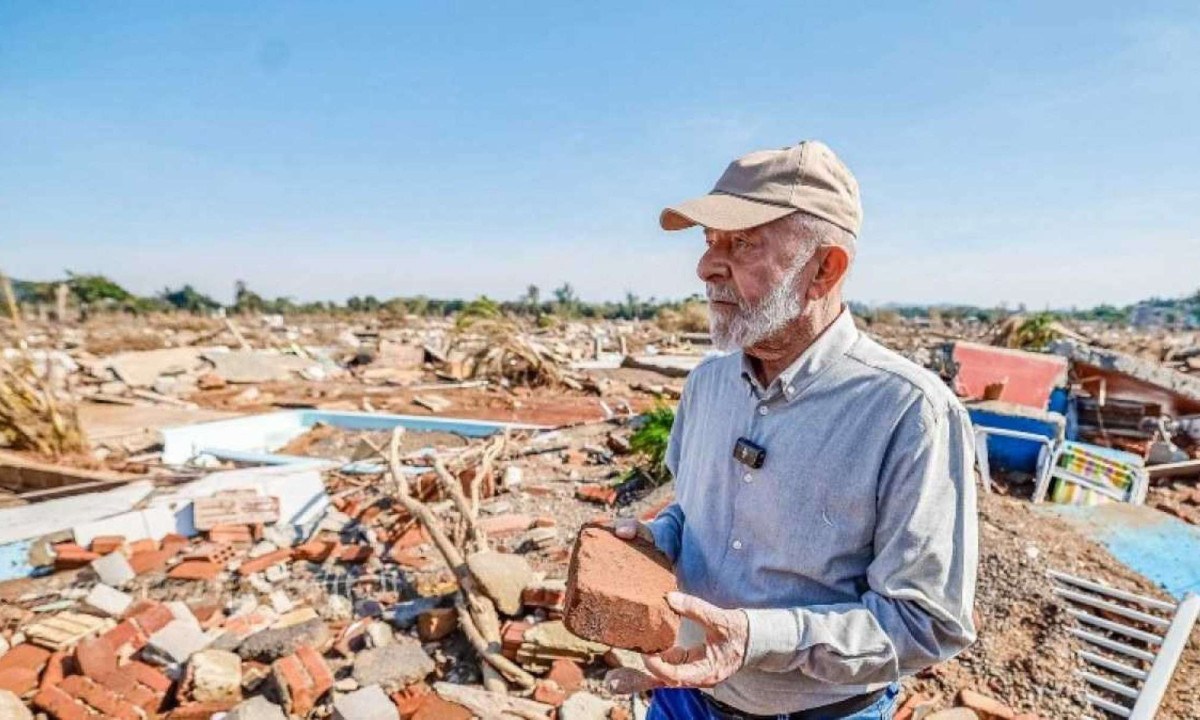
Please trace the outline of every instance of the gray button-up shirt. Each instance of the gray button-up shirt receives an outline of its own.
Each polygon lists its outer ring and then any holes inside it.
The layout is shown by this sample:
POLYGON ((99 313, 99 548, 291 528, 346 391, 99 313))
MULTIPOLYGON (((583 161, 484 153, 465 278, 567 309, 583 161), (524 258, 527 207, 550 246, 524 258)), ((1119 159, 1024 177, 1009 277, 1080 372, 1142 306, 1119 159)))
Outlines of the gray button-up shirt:
POLYGON ((937 377, 861 334, 847 310, 787 371, 762 389, 741 352, 707 359, 690 374, 676 416, 666 461, 675 478, 676 500, 650 524, 657 545, 673 559, 681 589, 725 608, 746 608, 750 631, 746 667, 711 691, 717 699, 752 714, 788 713, 833 702, 877 688, 957 654, 975 640, 972 616, 978 551, 972 432, 965 409, 937 377), (767 449, 765 465, 755 470, 732 459, 732 449, 741 436, 767 449))

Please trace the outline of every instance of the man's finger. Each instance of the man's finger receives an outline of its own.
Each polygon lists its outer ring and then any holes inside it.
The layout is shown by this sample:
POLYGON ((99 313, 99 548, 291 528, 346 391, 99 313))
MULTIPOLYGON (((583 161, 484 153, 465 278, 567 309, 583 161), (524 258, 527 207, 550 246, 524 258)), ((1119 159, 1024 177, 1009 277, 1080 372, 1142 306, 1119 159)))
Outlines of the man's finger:
POLYGON ((668 663, 662 658, 653 656, 646 659, 645 664, 648 672, 663 683, 672 686, 697 687, 710 687, 717 682, 712 673, 712 664, 705 659, 695 662, 677 665, 668 663))
POLYGON ((635 669, 622 667, 611 670, 605 675, 605 684, 613 694, 635 694, 663 686, 663 682, 655 677, 635 669))
POLYGON ((669 592, 667 596, 668 605, 679 614, 695 621, 707 627, 711 627, 720 623, 724 618, 725 610, 694 596, 679 592, 669 592))
POLYGON ((688 649, 678 646, 674 646, 658 654, 658 657, 668 664, 676 665, 689 662, 689 658, 688 649))
POLYGON ((617 537, 627 540, 631 540, 635 538, 638 530, 637 521, 629 518, 619 518, 614 521, 614 530, 617 537))

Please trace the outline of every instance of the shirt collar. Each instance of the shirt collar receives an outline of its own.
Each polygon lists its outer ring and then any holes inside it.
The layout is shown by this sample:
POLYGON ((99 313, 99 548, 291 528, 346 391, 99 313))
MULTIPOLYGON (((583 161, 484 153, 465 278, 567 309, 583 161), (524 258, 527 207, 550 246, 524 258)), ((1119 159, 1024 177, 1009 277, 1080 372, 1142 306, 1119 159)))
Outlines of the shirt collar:
POLYGON ((766 388, 761 386, 753 370, 748 356, 742 351, 742 376, 759 395, 764 397, 781 392, 790 400, 798 396, 803 388, 820 373, 848 351, 858 339, 860 334, 849 309, 844 307, 839 315, 811 345, 766 388))

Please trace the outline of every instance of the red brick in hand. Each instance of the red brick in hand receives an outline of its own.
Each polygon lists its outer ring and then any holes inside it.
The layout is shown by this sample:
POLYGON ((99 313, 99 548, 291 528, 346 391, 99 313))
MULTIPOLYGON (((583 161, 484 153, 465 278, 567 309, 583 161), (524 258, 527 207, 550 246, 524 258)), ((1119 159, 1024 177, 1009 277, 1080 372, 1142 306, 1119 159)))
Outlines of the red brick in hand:
POLYGON ((678 589, 669 559, 650 544, 642 540, 627 541, 619 538, 607 527, 587 526, 581 530, 570 564, 564 621, 568 629, 580 637, 616 647, 647 653, 661 652, 674 645, 681 618, 666 604, 666 594, 678 589))

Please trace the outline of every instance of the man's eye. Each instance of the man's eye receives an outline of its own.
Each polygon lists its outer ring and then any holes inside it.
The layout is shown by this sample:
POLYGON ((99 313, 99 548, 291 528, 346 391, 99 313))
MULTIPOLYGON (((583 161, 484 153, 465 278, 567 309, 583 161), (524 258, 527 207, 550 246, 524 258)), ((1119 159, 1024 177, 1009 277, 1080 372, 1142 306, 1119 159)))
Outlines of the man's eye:
POLYGON ((734 243, 735 247, 739 249, 743 249, 749 247, 750 245, 749 241, 743 237, 738 237, 734 239, 734 243))

